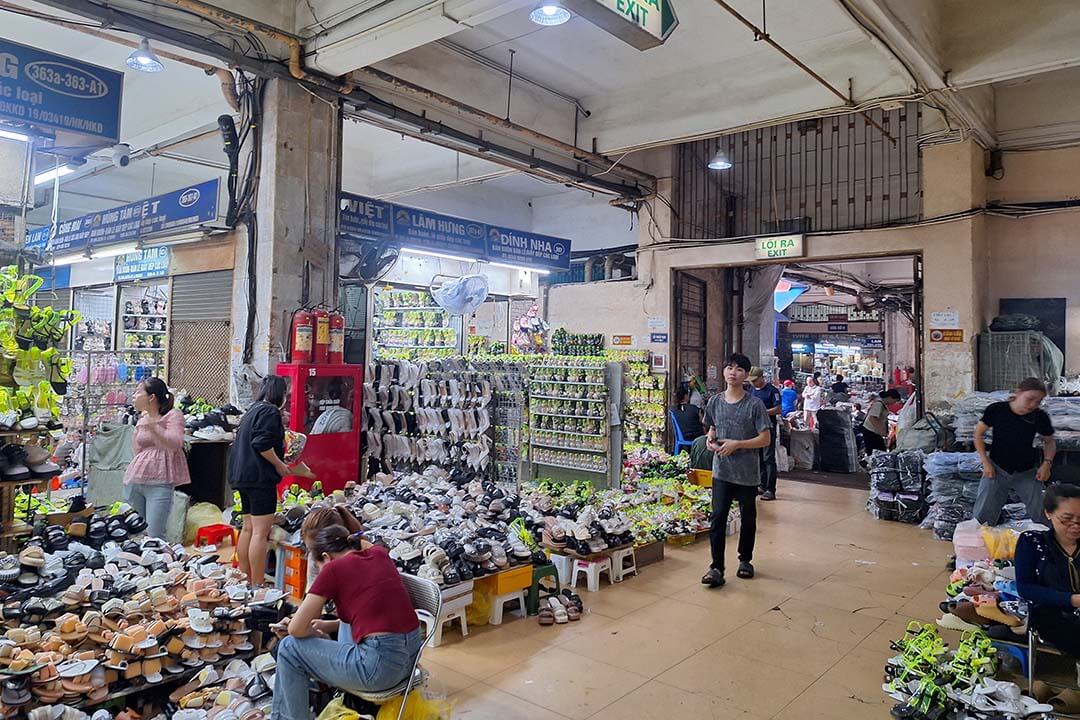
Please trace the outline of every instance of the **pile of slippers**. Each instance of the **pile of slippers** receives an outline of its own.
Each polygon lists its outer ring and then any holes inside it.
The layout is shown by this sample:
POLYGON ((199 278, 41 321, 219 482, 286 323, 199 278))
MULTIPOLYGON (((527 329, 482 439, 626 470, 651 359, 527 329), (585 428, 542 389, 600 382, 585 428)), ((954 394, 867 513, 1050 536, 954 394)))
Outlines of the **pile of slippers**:
POLYGON ((943 616, 937 620, 938 626, 963 632, 982 629, 995 639, 1016 641, 1027 636, 1029 607, 1020 597, 1015 583, 1015 568, 1010 565, 997 565, 987 562, 977 562, 971 566, 959 568, 952 573, 946 592, 948 599, 939 604, 943 616))

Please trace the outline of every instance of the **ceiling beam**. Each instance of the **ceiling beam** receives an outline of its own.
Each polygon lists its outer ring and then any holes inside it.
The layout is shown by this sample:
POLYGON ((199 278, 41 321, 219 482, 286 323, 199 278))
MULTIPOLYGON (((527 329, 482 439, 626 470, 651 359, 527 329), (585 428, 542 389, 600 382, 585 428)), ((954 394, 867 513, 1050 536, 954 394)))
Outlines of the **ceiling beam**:
POLYGON ((963 93, 948 84, 946 70, 940 66, 939 60, 924 38, 917 37, 911 28, 898 19, 886 0, 836 0, 852 17, 873 42, 877 43, 906 69, 917 89, 927 94, 933 102, 940 104, 952 120, 957 121, 985 147, 992 148, 998 146, 993 121, 992 96, 989 103, 984 102, 980 94, 963 93))

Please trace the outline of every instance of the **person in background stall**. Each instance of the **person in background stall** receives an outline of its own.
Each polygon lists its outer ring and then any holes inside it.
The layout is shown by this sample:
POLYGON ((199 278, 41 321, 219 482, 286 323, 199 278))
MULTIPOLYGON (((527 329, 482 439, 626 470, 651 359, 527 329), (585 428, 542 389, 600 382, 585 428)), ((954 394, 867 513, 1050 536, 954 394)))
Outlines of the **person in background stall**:
POLYGON ((824 402, 824 393, 823 389, 819 384, 816 378, 812 377, 807 379, 807 383, 802 393, 804 418, 808 429, 813 430, 816 426, 817 414, 824 402))
POLYGON ((783 381, 783 389, 781 392, 781 412, 782 416, 786 417, 793 413, 797 412, 799 394, 794 381, 789 379, 783 381))
POLYGON ((831 387, 831 391, 838 394, 849 395, 849 387, 845 380, 844 375, 838 373, 835 377, 835 381, 831 387))
POLYGON ((752 387, 750 394, 762 401, 771 423, 769 445, 759 449, 760 482, 758 491, 763 501, 771 501, 775 499, 777 476, 776 449, 776 443, 778 435, 778 419, 781 408, 781 393, 774 385, 766 381, 763 371, 760 367, 755 366, 750 369, 749 377, 752 387))
POLYGON ((701 408, 688 402, 689 393, 685 388, 679 388, 676 393, 675 404, 671 407, 671 412, 685 440, 690 442, 705 434, 701 421, 701 408))
POLYGON ((997 525, 1000 521, 1001 511, 1014 491, 1027 508, 1029 519, 1041 523, 1044 518, 1042 499, 1044 484, 1049 481, 1056 450, 1053 427, 1049 415, 1039 407, 1048 393, 1042 380, 1032 377, 1021 381, 1009 400, 989 405, 974 430, 974 445, 981 459, 983 472, 974 509, 974 517, 982 524, 997 525), (1043 456, 1040 464, 1034 445, 1035 435, 1042 437, 1043 456), (993 428, 993 443, 988 451, 985 434, 993 428))
POLYGON ((888 405, 901 400, 900 393, 893 388, 882 392, 872 400, 862 424, 862 432, 865 449, 868 455, 876 451, 886 452, 888 446, 889 428, 888 416, 890 411, 888 405))
POLYGON ((1030 622, 1044 640, 1075 661, 1080 677, 1080 485, 1056 484, 1047 489, 1043 498, 1044 523, 1052 527, 1044 531, 1028 531, 1021 534, 1017 542, 1015 553, 1016 584, 1019 595, 1031 605, 1030 622))
POLYGON ((174 488, 189 484, 191 480, 184 450, 185 420, 183 413, 174 407, 174 396, 160 378, 152 377, 138 384, 132 400, 134 408, 141 413, 133 435, 134 455, 124 474, 124 498, 147 523, 147 533, 154 538, 165 538, 168 519, 172 508, 174 488))

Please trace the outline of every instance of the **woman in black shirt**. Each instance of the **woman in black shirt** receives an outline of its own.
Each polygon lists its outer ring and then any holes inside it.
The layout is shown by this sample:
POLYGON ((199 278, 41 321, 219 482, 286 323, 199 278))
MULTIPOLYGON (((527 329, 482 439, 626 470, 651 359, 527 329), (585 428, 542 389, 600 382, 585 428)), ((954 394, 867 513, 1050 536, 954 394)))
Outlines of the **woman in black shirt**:
POLYGON ((701 409, 694 405, 688 403, 688 392, 681 388, 676 393, 676 402, 671 411, 684 439, 689 442, 705 434, 701 422, 701 409))
POLYGON ((997 525, 1000 520, 1001 511, 1008 499, 1010 491, 1014 491, 1027 508, 1029 518, 1036 522, 1043 522, 1042 497, 1044 485, 1050 478, 1050 471, 1056 451, 1053 428, 1049 416, 1039 408, 1047 393, 1044 384, 1036 378, 1028 378, 1020 382, 1009 402, 1000 402, 989 405, 974 430, 974 444, 982 463, 983 475, 978 491, 973 517, 983 524, 997 525), (1043 459, 1039 462, 1033 443, 1036 433, 1042 437, 1043 459), (989 428, 993 428, 993 441, 988 451, 984 435, 989 428))
POLYGON ((1031 624, 1039 631, 1042 638, 1080 663, 1080 486, 1064 484, 1050 486, 1044 497, 1045 516, 1051 526, 1048 531, 1029 531, 1021 534, 1016 547, 1015 560, 1017 587, 1020 596, 1031 604, 1031 624))
POLYGON ((285 432, 281 411, 286 402, 288 393, 285 378, 271 374, 264 379, 257 400, 245 413, 237 430, 229 461, 229 477, 231 485, 240 495, 243 518, 242 529, 237 542, 237 557, 240 570, 245 573, 253 587, 264 584, 268 538, 277 508, 277 485, 284 476, 310 474, 303 464, 293 471, 283 460, 285 432))

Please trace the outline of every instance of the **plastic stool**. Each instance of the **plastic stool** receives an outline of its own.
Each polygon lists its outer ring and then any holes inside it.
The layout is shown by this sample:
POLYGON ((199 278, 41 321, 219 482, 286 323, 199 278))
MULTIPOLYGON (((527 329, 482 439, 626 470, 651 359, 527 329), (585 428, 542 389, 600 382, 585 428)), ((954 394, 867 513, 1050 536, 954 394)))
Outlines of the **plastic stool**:
POLYGON ((548 596, 561 592, 561 585, 559 579, 558 572, 554 565, 533 566, 533 578, 532 583, 529 589, 526 604, 528 616, 536 616, 539 612, 540 590, 543 589, 548 596), (545 577, 550 577, 554 579, 556 588, 553 594, 549 588, 541 585, 541 580, 545 577))
POLYGON ((609 583, 614 583, 611 556, 606 556, 598 560, 593 561, 583 560, 576 560, 574 564, 574 570, 571 587, 576 589, 576 583, 579 575, 584 573, 587 581, 587 588, 589 592, 599 592, 599 576, 601 572, 608 572, 609 583))
POLYGON ((611 578, 615 583, 622 582, 625 576, 631 573, 637 576, 636 559, 633 547, 629 547, 612 551, 611 556, 611 578), (630 563, 625 563, 628 558, 630 563))
MULTIPOLYGON (((474 594, 470 591, 464 594, 444 602, 441 613, 438 618, 433 621, 435 623, 434 634, 430 644, 431 647, 438 647, 441 643, 444 626, 459 619, 463 638, 468 636, 468 630, 466 614, 466 608, 472 601, 474 594)), ((430 625, 425 632, 431 633, 430 625)))
POLYGON ((558 577, 561 584, 568 585, 572 582, 572 576, 574 559, 568 556, 552 553, 549 558, 558 571, 558 577))
POLYGON ((526 617, 526 593, 524 589, 519 589, 508 593, 496 596, 492 600, 489 618, 489 625, 501 625, 503 620, 504 604, 515 600, 519 602, 520 610, 522 617, 526 617))
POLYGON ((235 546, 236 542, 236 531, 231 525, 221 524, 214 524, 200 527, 197 531, 195 538, 195 545, 196 547, 206 544, 219 544, 224 538, 229 538, 231 543, 235 546))
POLYGON ((1026 678, 1028 675, 1028 666, 1029 662, 1027 649, 1023 647, 1009 643, 999 642, 993 642, 990 644, 1000 652, 1003 651, 1011 655, 1017 659, 1021 667, 1021 672, 1026 678))

